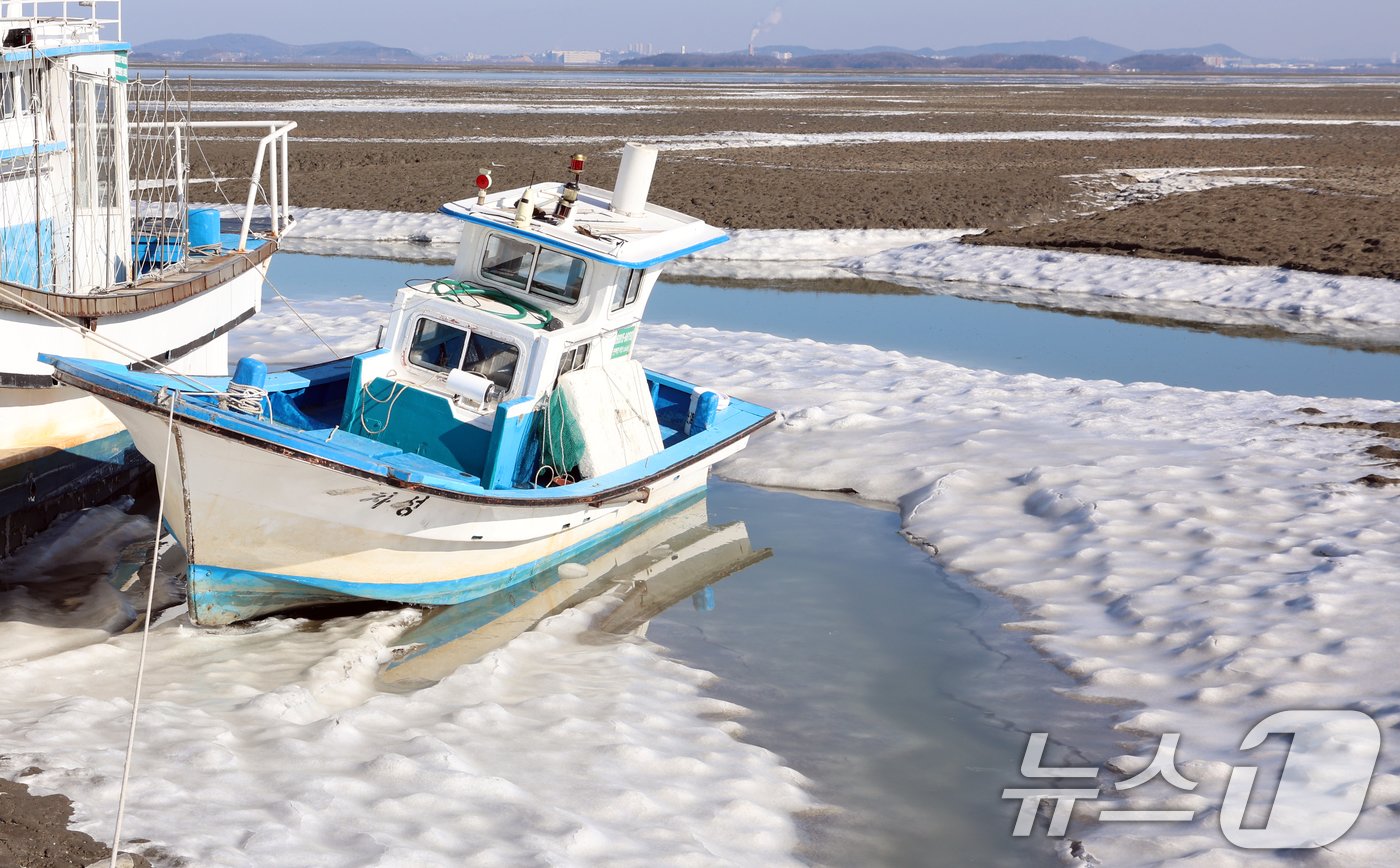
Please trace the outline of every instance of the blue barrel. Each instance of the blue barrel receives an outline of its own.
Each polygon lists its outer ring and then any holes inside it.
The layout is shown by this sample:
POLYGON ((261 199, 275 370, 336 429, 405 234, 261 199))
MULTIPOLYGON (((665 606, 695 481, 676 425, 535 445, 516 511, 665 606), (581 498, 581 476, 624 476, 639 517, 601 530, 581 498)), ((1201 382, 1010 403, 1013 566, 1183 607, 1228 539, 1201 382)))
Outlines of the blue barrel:
POLYGON ((189 243, 191 248, 206 248, 215 249, 220 247, 221 241, 221 219, 219 213, 216 209, 193 209, 188 212, 188 227, 189 243))

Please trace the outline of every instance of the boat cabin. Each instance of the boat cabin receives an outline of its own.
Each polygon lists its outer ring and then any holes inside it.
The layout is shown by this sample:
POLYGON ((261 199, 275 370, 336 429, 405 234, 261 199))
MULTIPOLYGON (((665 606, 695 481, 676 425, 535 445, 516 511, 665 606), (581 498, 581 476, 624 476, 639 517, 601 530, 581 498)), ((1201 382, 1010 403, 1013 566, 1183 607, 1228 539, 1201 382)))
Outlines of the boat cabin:
MULTIPOLYGON (((634 341, 650 294, 665 263, 726 240, 726 234, 698 219, 645 202, 657 150, 629 144, 614 192, 577 184, 583 158, 575 157, 575 180, 490 193, 484 172, 477 198, 445 204, 441 211, 463 221, 462 239, 451 275, 406 286, 396 296, 382 348, 352 358, 339 429, 478 477, 486 489, 561 483, 596 477, 655 453, 691 431, 700 394, 689 386, 643 370, 632 358, 634 341), (667 415, 673 403, 682 419, 667 415)), ((708 413, 721 399, 711 393, 708 413)))

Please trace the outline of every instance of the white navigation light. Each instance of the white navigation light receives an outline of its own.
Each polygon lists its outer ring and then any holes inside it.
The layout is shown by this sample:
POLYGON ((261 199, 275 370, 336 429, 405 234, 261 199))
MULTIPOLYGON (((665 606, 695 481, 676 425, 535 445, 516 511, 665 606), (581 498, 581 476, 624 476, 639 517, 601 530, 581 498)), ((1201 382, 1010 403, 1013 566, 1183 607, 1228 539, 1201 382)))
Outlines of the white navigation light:
POLYGON ((610 210, 629 216, 642 216, 645 212, 649 190, 659 150, 654 146, 628 142, 624 148, 610 210))

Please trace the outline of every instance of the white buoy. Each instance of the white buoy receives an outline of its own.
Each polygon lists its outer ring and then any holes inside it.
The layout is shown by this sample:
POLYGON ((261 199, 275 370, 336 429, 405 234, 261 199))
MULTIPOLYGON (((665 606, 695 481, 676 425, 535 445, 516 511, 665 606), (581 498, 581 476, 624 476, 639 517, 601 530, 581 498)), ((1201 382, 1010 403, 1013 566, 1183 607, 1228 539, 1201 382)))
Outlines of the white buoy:
POLYGON ((624 147, 611 205, 612 211, 628 216, 640 216, 644 214, 659 149, 654 146, 628 142, 624 147))

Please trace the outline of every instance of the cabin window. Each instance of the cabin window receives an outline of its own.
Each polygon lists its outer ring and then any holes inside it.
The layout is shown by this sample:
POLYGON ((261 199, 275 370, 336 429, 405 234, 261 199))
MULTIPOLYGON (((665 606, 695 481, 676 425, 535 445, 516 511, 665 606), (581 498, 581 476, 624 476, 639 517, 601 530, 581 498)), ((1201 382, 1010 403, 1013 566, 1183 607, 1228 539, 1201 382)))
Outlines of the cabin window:
POLYGON ((111 82, 83 77, 73 81, 72 96, 75 207, 83 210, 117 208, 122 190, 119 181, 119 157, 115 128, 119 120, 118 99, 112 92, 118 86, 111 82))
POLYGON ((570 303, 577 302, 582 288, 585 265, 582 259, 547 249, 541 249, 530 291, 558 299, 570 303))
POLYGON ((534 245, 501 235, 492 235, 488 240, 482 267, 483 273, 523 288, 528 286, 536 248, 534 245))
POLYGON ((504 391, 509 391, 514 375, 520 351, 511 344, 474 332, 470 337, 465 356, 461 364, 463 370, 483 376, 504 391))
POLYGON ((528 292, 569 304, 577 302, 581 294, 586 267, 582 259, 506 236, 492 235, 488 239, 481 269, 483 275, 495 278, 524 289, 528 292))
POLYGON ((468 332, 430 319, 424 319, 419 321, 409 353, 409 361, 416 365, 438 371, 447 371, 457 367, 462 358, 468 332))
POLYGON ((588 355, 589 344, 581 344, 570 349, 562 355, 558 372, 558 376, 583 368, 586 364, 588 355))
POLYGON ((418 324, 407 356, 412 364, 435 371, 446 372, 456 368, 481 375, 503 390, 508 392, 513 381, 519 355, 519 349, 512 344, 478 333, 474 333, 430 319, 421 319, 418 324))
POLYGON ((618 311, 636 301, 639 294, 643 272, 639 270, 632 270, 625 281, 620 281, 616 287, 612 311, 618 311))
POLYGON ((35 69, 26 71, 18 70, 0 73, 0 118, 6 119, 23 116, 37 114, 40 108, 40 100, 43 90, 43 71, 35 69))
POLYGON ((22 112, 21 74, 18 70, 0 73, 0 118, 7 119, 15 117, 22 112))

